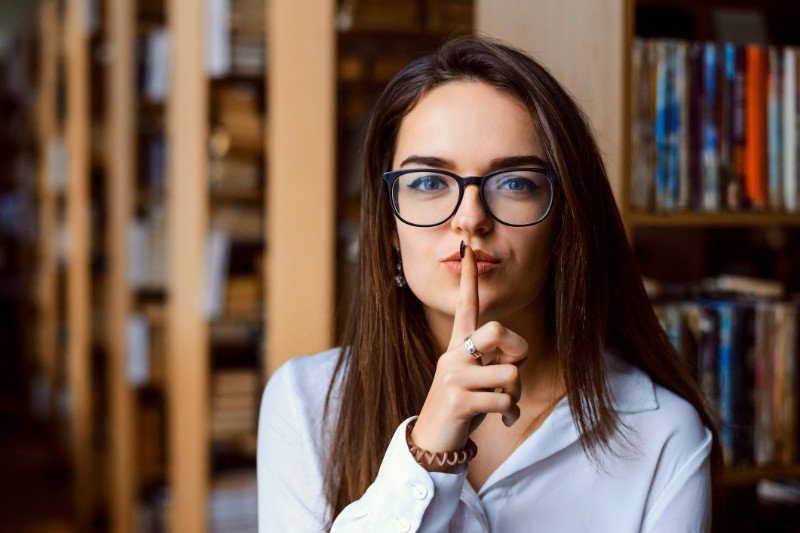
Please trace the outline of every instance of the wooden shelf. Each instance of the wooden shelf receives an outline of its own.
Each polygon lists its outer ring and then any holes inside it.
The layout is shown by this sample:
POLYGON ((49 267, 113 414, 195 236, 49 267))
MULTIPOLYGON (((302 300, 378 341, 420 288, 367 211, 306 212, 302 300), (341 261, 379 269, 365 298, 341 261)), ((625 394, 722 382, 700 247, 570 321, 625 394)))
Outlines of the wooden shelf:
POLYGON ((770 226, 791 227, 800 227, 800 214, 784 214, 741 212, 697 213, 686 212, 688 213, 630 213, 625 217, 627 224, 631 227, 652 227, 665 226, 676 227, 680 226, 703 227, 766 227, 770 226))
POLYGON ((726 486, 739 486, 756 484, 761 479, 767 479, 778 480, 785 479, 800 478, 800 464, 789 466, 772 466, 732 469, 726 469, 723 475, 722 483, 726 486))

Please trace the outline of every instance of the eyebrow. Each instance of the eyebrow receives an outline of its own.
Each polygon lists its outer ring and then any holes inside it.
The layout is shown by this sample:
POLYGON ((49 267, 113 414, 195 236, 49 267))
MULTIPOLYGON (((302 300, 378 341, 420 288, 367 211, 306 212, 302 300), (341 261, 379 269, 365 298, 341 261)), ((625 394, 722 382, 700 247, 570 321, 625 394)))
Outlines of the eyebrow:
MULTIPOLYGON (((548 166, 540 157, 533 155, 523 155, 498 158, 493 160, 489 164, 488 171, 505 168, 524 167, 535 167, 548 168, 548 166)), ((400 164, 400 168, 412 163, 429 167, 448 169, 452 170, 456 166, 453 162, 449 160, 434 156, 410 155, 400 164)))

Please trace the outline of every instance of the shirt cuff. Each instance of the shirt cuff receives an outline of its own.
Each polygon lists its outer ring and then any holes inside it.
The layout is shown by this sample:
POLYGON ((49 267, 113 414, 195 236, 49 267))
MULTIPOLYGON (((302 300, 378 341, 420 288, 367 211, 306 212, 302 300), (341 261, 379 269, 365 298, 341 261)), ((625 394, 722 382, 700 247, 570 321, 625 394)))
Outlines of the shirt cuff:
POLYGON ((379 531, 440 531, 446 528, 456 510, 468 469, 467 465, 458 465, 451 473, 430 473, 418 464, 409 450, 406 441, 406 426, 418 417, 414 416, 401 423, 392 437, 375 481, 364 494, 364 503, 374 528, 379 531))

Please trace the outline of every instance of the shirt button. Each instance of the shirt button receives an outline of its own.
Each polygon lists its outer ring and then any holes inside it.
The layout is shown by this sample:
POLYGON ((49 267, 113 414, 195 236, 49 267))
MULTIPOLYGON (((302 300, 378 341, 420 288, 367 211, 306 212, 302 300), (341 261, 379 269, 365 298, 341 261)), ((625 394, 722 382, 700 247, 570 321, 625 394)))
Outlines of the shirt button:
POLYGON ((408 520, 404 518, 400 518, 397 522, 396 526, 398 531, 403 532, 409 531, 410 527, 410 524, 408 520))
POLYGON ((420 500, 421 500, 425 499, 428 493, 427 489, 424 487, 419 485, 415 485, 413 489, 413 493, 416 498, 420 500))

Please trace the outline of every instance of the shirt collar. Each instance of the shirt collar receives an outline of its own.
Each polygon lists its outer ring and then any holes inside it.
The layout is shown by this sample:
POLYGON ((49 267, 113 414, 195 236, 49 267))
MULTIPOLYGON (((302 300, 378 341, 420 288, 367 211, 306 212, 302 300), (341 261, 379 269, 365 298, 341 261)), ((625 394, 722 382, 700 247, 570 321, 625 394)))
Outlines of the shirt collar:
MULTIPOLYGON (((541 426, 518 447, 505 462, 500 465, 486 481, 480 490, 480 494, 485 493, 495 483, 520 470, 545 459, 572 445, 578 445, 579 432, 573 418, 568 399, 564 396, 541 426)), ((611 352, 606 350, 605 357, 606 379, 614 410, 618 413, 634 413, 643 411, 654 410, 658 408, 653 382, 645 372, 630 364, 611 352)))

